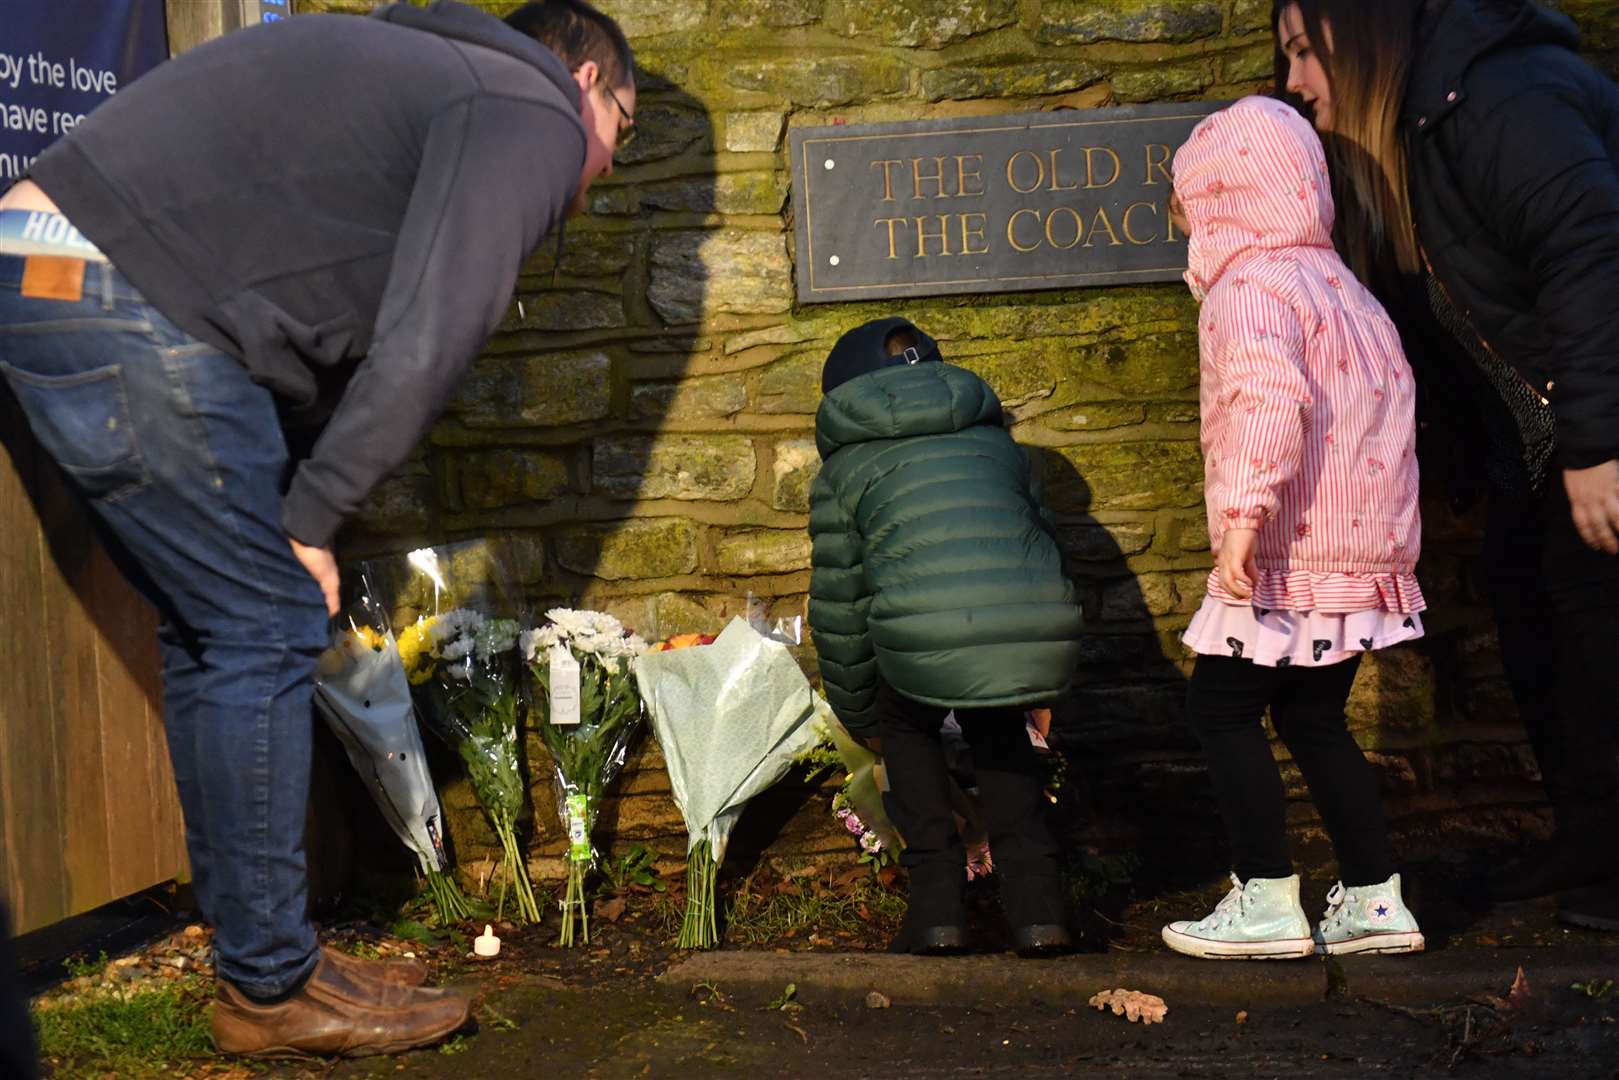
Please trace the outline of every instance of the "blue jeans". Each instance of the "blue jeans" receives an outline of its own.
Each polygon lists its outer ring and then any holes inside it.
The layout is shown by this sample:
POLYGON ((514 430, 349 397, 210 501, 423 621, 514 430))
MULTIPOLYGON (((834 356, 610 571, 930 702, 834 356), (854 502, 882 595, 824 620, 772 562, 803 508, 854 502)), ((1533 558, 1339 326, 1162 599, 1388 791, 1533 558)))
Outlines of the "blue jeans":
POLYGON ((109 264, 87 263, 82 299, 25 298, 21 290, 24 259, 0 254, 0 368, 37 438, 88 501, 115 560, 135 587, 158 609, 166 733, 183 812, 195 890, 203 913, 215 928, 218 973, 250 994, 272 997, 298 985, 315 964, 316 940, 307 915, 307 876, 303 843, 311 758, 313 673, 329 637, 322 592, 293 554, 279 517, 290 461, 273 399, 235 359, 188 336, 157 311, 109 264))

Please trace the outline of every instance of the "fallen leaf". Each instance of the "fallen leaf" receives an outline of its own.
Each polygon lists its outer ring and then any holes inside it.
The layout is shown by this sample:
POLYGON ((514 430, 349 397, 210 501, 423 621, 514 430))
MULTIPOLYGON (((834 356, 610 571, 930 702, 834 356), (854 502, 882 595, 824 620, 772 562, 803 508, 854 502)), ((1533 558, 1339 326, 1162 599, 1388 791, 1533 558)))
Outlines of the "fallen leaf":
POLYGON ((1507 1002, 1510 1008, 1519 1009, 1527 1005, 1532 996, 1530 986, 1521 964, 1517 969, 1515 977, 1507 996, 1507 1002))
POLYGON ((865 998, 865 1003, 868 1008, 875 1009, 885 1009, 890 1007, 892 1003, 890 998, 880 992, 874 990, 868 993, 865 998))
POLYGON ((1239 1010, 1235 1016, 1235 1024, 1242 1025, 1247 1022, 1249 1014, 1246 1010, 1239 1010))
POLYGON ((1138 1022, 1145 1024, 1162 1023, 1167 1012, 1167 1005, 1163 999, 1154 995, 1120 988, 1110 991, 1102 991, 1092 996, 1088 1003, 1099 1010, 1111 1009, 1114 1014, 1126 1016, 1131 1023, 1138 1022))
POLYGON ((806 1046, 809 1041, 808 1033, 801 1027, 789 1021, 784 1024, 785 1027, 799 1036, 806 1046))
POLYGON ((616 923, 624 913, 626 906, 626 902, 623 897, 615 897, 609 900, 598 900, 594 906, 594 913, 597 918, 605 919, 608 923, 616 923))
POLYGON ((840 891, 848 889, 869 876, 869 871, 865 865, 856 865, 833 879, 832 886, 840 891))

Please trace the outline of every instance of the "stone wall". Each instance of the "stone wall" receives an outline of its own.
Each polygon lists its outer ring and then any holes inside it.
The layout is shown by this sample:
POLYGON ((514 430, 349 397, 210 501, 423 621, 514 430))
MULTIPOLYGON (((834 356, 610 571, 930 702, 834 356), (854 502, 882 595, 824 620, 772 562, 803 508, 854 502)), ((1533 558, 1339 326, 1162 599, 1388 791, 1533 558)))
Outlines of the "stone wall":
MULTIPOLYGON (((594 190, 593 214, 569 225, 559 271, 549 244, 525 271, 507 320, 414 461, 380 491, 349 542, 351 553, 492 532, 518 535, 533 554, 532 596, 612 610, 649 635, 719 627, 755 593, 784 613, 802 612, 808 581, 807 492, 818 463, 812 439, 821 359, 844 328, 901 309, 939 339, 946 357, 982 373, 1006 401, 1016 438, 1040 459, 1089 624, 1080 690, 1060 712, 1056 736, 1085 782, 1065 811, 1074 838, 1207 869, 1220 865, 1217 824, 1195 744, 1178 720, 1187 666, 1177 637, 1201 599, 1209 558, 1201 501, 1194 304, 1183 287, 1116 288, 863 304, 794 306, 785 132, 795 125, 956 116, 1194 98, 1229 99, 1258 90, 1271 72, 1268 0, 606 0, 634 42, 641 65, 638 136, 615 175, 594 190)), ((1430 506, 1422 577, 1433 604, 1426 643, 1381 654, 1363 668, 1352 707, 1356 731, 1382 771, 1396 828, 1417 848, 1447 835, 1515 830, 1539 799, 1472 574, 1478 527, 1430 506)), ((598 839, 613 847, 639 842, 679 858, 684 841, 655 745, 646 740, 620 783, 598 839)), ((848 849, 803 787, 781 791, 751 816, 754 846, 789 855, 848 849)), ((446 788, 462 863, 473 866, 492 842, 463 783, 446 788)), ((536 871, 555 873, 561 841, 536 742, 536 871)), ((1606 3, 1569 2, 1607 62, 1619 46, 1619 18, 1606 3)), ((1295 770, 1286 766, 1299 831, 1318 827, 1295 770)), ((359 10, 350 0, 302 0, 302 10, 359 10)))

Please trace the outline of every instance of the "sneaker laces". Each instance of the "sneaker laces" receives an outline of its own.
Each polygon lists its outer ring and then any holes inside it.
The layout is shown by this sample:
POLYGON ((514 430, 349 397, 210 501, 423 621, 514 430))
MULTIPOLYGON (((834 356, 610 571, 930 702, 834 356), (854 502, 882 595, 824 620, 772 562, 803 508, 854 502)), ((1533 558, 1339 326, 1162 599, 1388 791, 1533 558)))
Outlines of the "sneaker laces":
POLYGON ((1204 929, 1229 926, 1242 917, 1251 901, 1242 881, 1232 872, 1230 877, 1233 887, 1209 915, 1199 922, 1199 926, 1204 929))
POLYGON ((1345 902, 1347 898, 1347 891, 1340 880, 1332 888, 1327 895, 1328 906, 1323 916, 1323 922, 1334 929, 1341 924, 1345 914, 1345 902))

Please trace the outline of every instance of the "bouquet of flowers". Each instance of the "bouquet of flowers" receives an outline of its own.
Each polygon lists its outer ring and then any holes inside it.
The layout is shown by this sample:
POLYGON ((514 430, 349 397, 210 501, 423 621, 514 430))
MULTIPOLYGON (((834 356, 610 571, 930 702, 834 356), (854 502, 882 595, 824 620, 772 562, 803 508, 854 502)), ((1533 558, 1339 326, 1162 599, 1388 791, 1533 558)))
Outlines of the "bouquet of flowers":
POLYGON ((636 677, 665 757, 675 800, 688 828, 687 907, 679 941, 682 949, 717 945, 715 882, 730 834, 748 799, 778 781, 818 739, 815 720, 831 713, 815 695, 786 645, 764 636, 742 619, 734 619, 710 646, 644 653, 635 662, 636 677))
POLYGON ((879 869, 894 862, 897 857, 895 848, 885 844, 878 830, 867 825, 861 818, 845 791, 840 790, 834 797, 832 805, 834 814, 847 831, 855 838, 860 852, 859 861, 879 869))
POLYGON ((562 907, 561 945, 574 945, 576 915, 582 941, 590 941, 584 881, 597 856, 590 839, 604 788, 621 769, 642 714, 642 701, 631 670, 634 658, 647 650, 647 644, 610 614, 557 608, 546 612, 547 624, 522 632, 519 645, 532 686, 530 713, 552 758, 558 808, 569 844, 567 856, 568 876, 562 907))
POLYGON ((881 801, 884 784, 882 759, 864 744, 852 737, 829 709, 823 705, 824 713, 819 725, 818 738, 845 772, 845 778, 832 802, 832 811, 842 826, 854 837, 860 853, 859 861, 880 870, 896 861, 904 843, 888 817, 881 801))
POLYGON ((516 836, 516 825, 524 806, 525 787, 520 766, 518 719, 517 621, 490 617, 460 607, 435 616, 423 616, 400 636, 399 650, 422 720, 457 750, 467 768, 472 788, 503 849, 502 875, 497 902, 497 916, 503 916, 508 885, 514 891, 519 920, 538 923, 540 916, 516 836))
POLYGON ((496 914, 503 917, 507 888, 514 890, 519 920, 538 921, 538 912, 515 831, 526 802, 518 736, 519 680, 516 619, 490 616, 484 612, 513 610, 502 594, 511 574, 513 548, 502 541, 478 540, 413 551, 403 560, 380 569, 391 582, 390 598, 401 622, 410 622, 397 638, 400 656, 421 721, 456 750, 466 765, 473 790, 504 851, 496 914))
POLYGON ((374 600, 367 574, 361 571, 362 595, 345 615, 346 627, 337 629, 331 647, 321 656, 317 671, 315 701, 318 710, 343 743, 352 764, 365 780, 381 813, 403 843, 416 854, 441 923, 460 921, 471 912, 449 872, 441 832, 442 813, 429 773, 412 706, 410 687, 386 616, 374 600))
MULTIPOLYGON (((834 715, 825 720, 822 741, 833 748, 847 775, 832 801, 832 813, 857 844, 860 861, 879 871, 896 862, 906 843, 883 809, 882 792, 887 789, 882 758, 851 736, 834 715)), ((965 871, 968 881, 992 875, 995 868, 979 811, 972 796, 964 792, 953 775, 948 780, 952 810, 966 850, 965 871)), ((958 738, 960 731, 951 718, 944 725, 947 734, 953 727, 958 738)))

